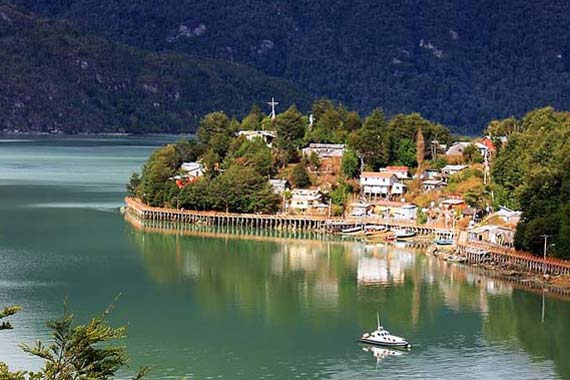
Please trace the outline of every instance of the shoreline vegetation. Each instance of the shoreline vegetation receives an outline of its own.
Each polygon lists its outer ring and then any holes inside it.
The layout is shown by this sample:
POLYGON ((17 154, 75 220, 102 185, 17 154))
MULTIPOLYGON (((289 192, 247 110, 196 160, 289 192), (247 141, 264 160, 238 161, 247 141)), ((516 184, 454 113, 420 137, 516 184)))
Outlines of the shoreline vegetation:
MULTIPOLYGON (((400 229, 444 227, 435 238, 487 243, 490 252, 528 252, 529 266, 520 272, 537 272, 536 256, 548 256, 544 265, 570 257, 570 148, 565 142, 570 140, 570 113, 558 112, 550 107, 533 110, 520 120, 512 118, 490 122, 483 138, 471 139, 454 136, 446 126, 432 123, 416 113, 387 119, 380 108, 365 117, 327 99, 320 99, 313 104, 310 115, 303 115, 294 105, 278 115, 273 107, 269 117, 255 105, 242 121, 231 118, 221 111, 208 114, 201 120, 196 139, 184 140, 158 148, 144 165, 140 174, 134 172, 127 186, 128 195, 153 208, 207 213, 267 216, 346 221, 355 216, 361 217, 361 224, 377 219, 381 225, 399 219, 400 229), (364 182, 364 178, 386 178, 399 186, 375 192, 364 182), (496 217, 498 209, 504 209, 517 219, 498 222, 496 217), (414 212, 403 217, 392 210, 402 206, 414 212), (500 238, 489 238, 490 227, 502 230, 500 238), (356 207, 362 207, 363 211, 356 214, 356 207)), ((201 223, 199 218, 185 221, 201 223)))

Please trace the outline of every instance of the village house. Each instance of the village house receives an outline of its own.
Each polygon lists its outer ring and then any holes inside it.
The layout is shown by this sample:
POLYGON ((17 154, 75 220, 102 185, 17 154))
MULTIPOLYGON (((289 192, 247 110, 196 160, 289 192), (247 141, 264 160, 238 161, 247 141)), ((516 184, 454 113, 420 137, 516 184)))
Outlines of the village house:
POLYGON ((380 172, 384 172, 393 173, 398 179, 399 180, 405 180, 409 178, 408 174, 410 169, 406 166, 388 166, 385 168, 380 169, 380 172))
POLYGON ((293 189, 292 194, 290 205, 290 209, 301 212, 306 212, 310 210, 318 210, 327 209, 328 205, 322 203, 322 195, 319 190, 301 189, 293 189))
POLYGON ((485 225, 479 227, 468 230, 468 239, 476 242, 480 242, 502 246, 507 247, 512 247, 514 244, 514 240, 515 230, 507 227, 494 225, 485 225))
POLYGON ((370 197, 380 197, 387 198, 391 196, 393 186, 399 181, 395 174, 388 172, 362 172, 360 178, 360 184, 362 188, 363 194, 370 197))
POLYGON ((287 180, 281 179, 270 179, 269 182, 272 187, 273 192, 276 194, 280 195, 290 188, 289 183, 287 180))
POLYGON ((438 169, 427 169, 420 175, 420 179, 425 180, 430 180, 437 179, 441 178, 441 171, 438 169))
POLYGON ((456 142, 451 145, 446 152, 447 157, 448 156, 462 156, 465 149, 466 148, 472 144, 469 142, 456 142))
POLYGON ((463 170, 467 168, 467 165, 446 165, 441 171, 443 178, 447 178, 453 175, 458 173, 463 170))
POLYGON ((345 149, 345 144, 333 144, 315 143, 311 143, 310 145, 302 150, 303 154, 309 157, 313 152, 317 154, 319 158, 324 159, 322 158, 342 157, 344 153, 345 149))
POLYGON ((373 205, 369 204, 370 203, 358 202, 354 202, 350 204, 351 208, 350 216, 355 217, 363 217, 368 215, 372 213, 373 209, 373 205))
POLYGON ((199 162, 186 162, 181 165, 181 169, 184 173, 185 176, 189 178, 196 178, 201 177, 204 173, 204 166, 199 162))
POLYGON ((444 182, 439 180, 431 179, 422 182, 422 189, 427 192, 441 189, 448 185, 444 182))
POLYGON ((443 200, 440 204, 440 207, 445 210, 462 210, 467 207, 466 202, 462 199, 445 199, 447 200, 443 200))
POLYGON ((273 142, 276 137, 276 135, 274 132, 261 130, 245 130, 239 131, 237 133, 238 136, 244 136, 247 140, 252 141, 257 138, 263 139, 267 146, 271 148, 273 142))
POLYGON ((373 203, 375 207, 374 212, 384 218, 394 218, 402 220, 416 220, 417 206, 411 203, 407 202, 400 202, 381 200, 373 203))
POLYGON ((497 216, 505 223, 512 225, 516 225, 519 223, 522 213, 521 211, 515 211, 508 208, 504 206, 500 206, 499 209, 500 210, 495 213, 495 216, 497 216))

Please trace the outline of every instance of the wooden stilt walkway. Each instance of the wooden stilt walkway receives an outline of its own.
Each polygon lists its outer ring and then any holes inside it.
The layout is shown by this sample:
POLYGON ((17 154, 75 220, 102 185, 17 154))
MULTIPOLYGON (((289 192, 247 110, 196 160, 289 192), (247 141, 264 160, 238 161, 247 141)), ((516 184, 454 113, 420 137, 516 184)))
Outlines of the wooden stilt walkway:
POLYGON ((527 272, 543 273, 557 275, 570 275, 570 261, 547 257, 546 259, 524 252, 513 249, 469 241, 467 242, 461 242, 456 245, 458 249, 467 259, 468 263, 476 264, 477 263, 492 262, 500 264, 508 264, 522 266, 527 272))
POLYGON ((136 198, 125 197, 127 210, 142 220, 167 221, 214 226, 238 226, 256 228, 266 228, 279 230, 300 231, 337 232, 342 229, 362 225, 381 225, 388 229, 399 229, 403 228, 414 231, 417 235, 433 235, 443 238, 454 238, 454 231, 430 225, 418 225, 412 222, 394 221, 372 218, 347 218, 306 215, 274 214, 253 214, 227 213, 208 211, 196 211, 151 207, 144 204, 136 198))

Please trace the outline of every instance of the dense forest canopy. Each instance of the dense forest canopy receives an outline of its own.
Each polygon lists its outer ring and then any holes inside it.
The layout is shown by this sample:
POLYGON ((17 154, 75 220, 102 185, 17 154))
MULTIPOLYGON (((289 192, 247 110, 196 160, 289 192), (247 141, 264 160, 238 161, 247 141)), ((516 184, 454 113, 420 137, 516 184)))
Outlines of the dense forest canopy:
POLYGON ((137 133, 160 132, 195 132, 200 117, 210 111, 222 108, 231 115, 244 116, 252 102, 262 103, 275 96, 284 104, 296 103, 303 107, 310 98, 296 86, 282 80, 270 77, 248 66, 204 58, 190 57, 183 54, 150 52, 80 33, 67 22, 49 20, 26 14, 0 2, 0 131, 81 133, 90 132, 122 132, 137 133))
POLYGON ((549 107, 530 112, 520 120, 511 118, 491 123, 488 129, 489 133, 496 136, 507 136, 508 142, 499 152, 493 166, 493 178, 497 185, 496 193, 500 203, 523 211, 522 219, 517 228, 516 245, 520 248, 542 254, 544 247, 544 235, 549 235, 548 251, 558 256, 570 258, 570 112, 557 112, 549 107))
POLYGON ((170 0, 94 1, 10 0, 23 8, 48 16, 69 19, 84 31, 152 51, 173 51, 253 66, 268 74, 296 82, 313 95, 330 97, 364 113, 381 106, 389 117, 399 113, 419 112, 429 119, 440 122, 463 134, 479 134, 492 119, 522 115, 530 109, 550 105, 558 109, 569 109, 570 102, 570 3, 566 0, 515 1, 466 0, 324 1, 253 0, 245 2, 225 0, 170 0))

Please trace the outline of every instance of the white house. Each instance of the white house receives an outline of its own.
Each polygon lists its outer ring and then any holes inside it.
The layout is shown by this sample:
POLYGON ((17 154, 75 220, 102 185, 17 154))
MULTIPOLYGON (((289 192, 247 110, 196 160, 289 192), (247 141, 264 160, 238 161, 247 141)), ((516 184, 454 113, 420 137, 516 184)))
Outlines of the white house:
POLYGON ((422 187, 424 191, 431 191, 438 190, 448 185, 445 182, 433 179, 430 180, 427 180, 422 182, 422 187))
POLYGON ((441 170, 443 177, 445 177, 446 178, 459 172, 467 168, 467 165, 447 165, 441 170))
POLYGON ((387 166, 386 168, 380 169, 381 172, 385 172, 392 173, 400 180, 403 180, 408 179, 409 168, 406 166, 387 166))
POLYGON ((196 178, 202 176, 204 173, 204 168, 202 164, 198 162, 186 162, 181 165, 181 170, 184 171, 186 176, 192 178, 196 178))
POLYGON ((495 215, 502 219, 504 222, 510 224, 515 225, 519 223, 522 213, 523 212, 519 211, 512 210, 504 206, 500 206, 499 211, 496 212, 495 215))
POLYGON ((268 147, 271 147, 274 139, 276 138, 276 134, 274 132, 261 130, 243 130, 237 132, 238 137, 239 136, 244 136, 246 139, 251 141, 257 138, 259 138, 263 139, 268 147))
POLYGON ((345 149, 345 144, 332 144, 316 143, 312 143, 307 147, 302 150, 304 155, 309 156, 314 152, 321 158, 342 157, 344 153, 345 149))
POLYGON ((394 184, 398 182, 398 180, 395 174, 388 172, 362 172, 360 178, 360 182, 364 195, 370 195, 388 197, 391 193, 392 188, 394 184))
POLYGON ((290 208, 295 210, 304 211, 315 208, 325 208, 329 206, 322 204, 322 195, 319 190, 299 189, 294 189, 292 192, 292 196, 290 204, 290 208))
POLYGON ((406 204, 404 205, 403 205, 398 209, 394 212, 394 217, 398 219, 409 220, 415 220, 417 215, 417 206, 413 204, 406 204))
POLYGON ((283 193, 289 188, 289 184, 287 180, 281 179, 270 179, 269 182, 272 187, 274 193, 279 195, 283 193))
POLYGON ((397 182, 395 183, 394 183, 391 189, 391 195, 395 196, 401 196, 405 194, 407 186, 401 183, 397 182))
POLYGON ((471 145, 471 142, 456 142, 452 144, 452 146, 446 151, 446 155, 448 156, 463 155, 464 149, 471 145))

